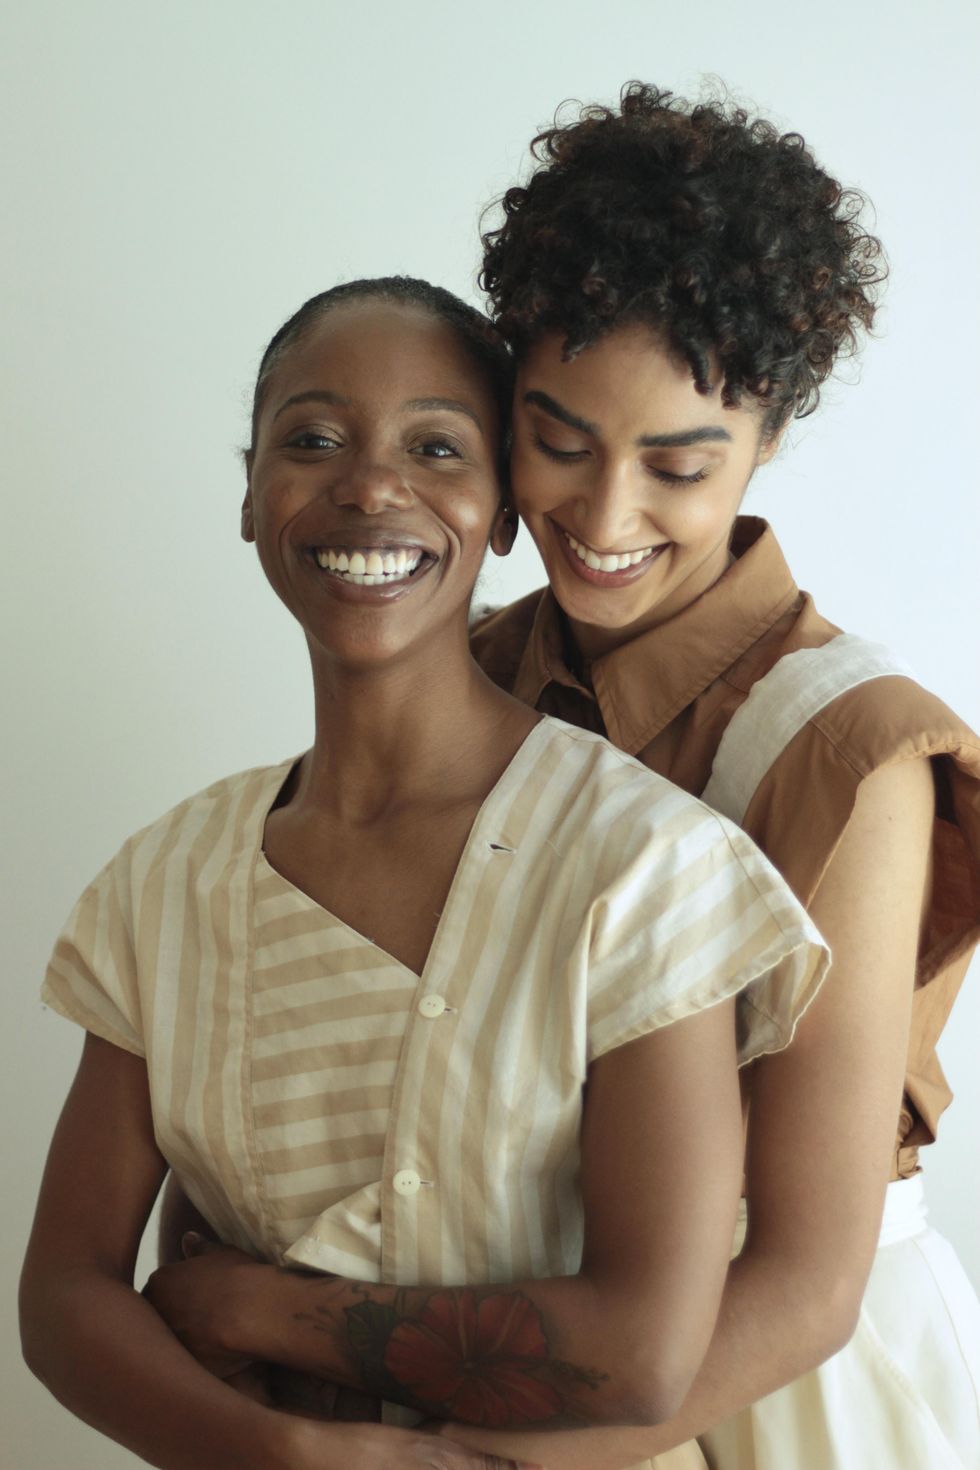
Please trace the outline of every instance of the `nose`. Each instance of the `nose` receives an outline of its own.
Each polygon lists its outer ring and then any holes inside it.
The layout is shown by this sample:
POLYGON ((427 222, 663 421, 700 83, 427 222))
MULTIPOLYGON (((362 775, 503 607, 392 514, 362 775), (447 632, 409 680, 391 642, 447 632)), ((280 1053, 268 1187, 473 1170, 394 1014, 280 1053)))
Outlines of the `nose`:
POLYGON ((414 494, 402 475, 393 467, 376 458, 362 458, 347 467, 330 485, 330 498, 336 506, 354 507, 368 515, 379 514, 392 509, 407 509, 414 503, 414 494))
POLYGON ((650 519, 651 509, 648 484, 638 484, 632 465, 612 464, 599 467, 586 486, 581 487, 573 509, 576 530, 583 540, 598 551, 614 551, 632 544, 650 519))

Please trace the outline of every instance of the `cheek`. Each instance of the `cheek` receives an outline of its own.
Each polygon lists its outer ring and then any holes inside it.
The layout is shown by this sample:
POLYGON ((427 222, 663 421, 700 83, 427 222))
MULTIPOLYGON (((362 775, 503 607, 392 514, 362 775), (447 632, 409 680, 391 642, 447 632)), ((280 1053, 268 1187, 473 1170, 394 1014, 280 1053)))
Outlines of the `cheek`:
POLYGON ((548 473, 548 466, 534 465, 532 473, 526 462, 522 464, 516 459, 511 459, 510 476, 511 497, 518 512, 531 526, 539 516, 543 516, 567 500, 567 490, 548 473))
POLYGON ((527 447, 516 442, 512 450, 510 459, 511 491, 514 503, 519 513, 527 519, 547 509, 561 499, 560 488, 553 483, 554 476, 549 474, 549 467, 539 454, 532 454, 527 447))
POLYGON ((686 491, 679 489, 668 502, 663 517, 665 526, 678 543, 699 546, 713 543, 727 534, 738 511, 744 487, 737 485, 733 487, 717 485, 710 487, 691 487, 686 491))
POLYGON ((445 525, 461 546, 464 556, 483 558, 502 499, 495 482, 492 487, 481 487, 468 491, 461 488, 454 493, 450 489, 442 515, 445 525))

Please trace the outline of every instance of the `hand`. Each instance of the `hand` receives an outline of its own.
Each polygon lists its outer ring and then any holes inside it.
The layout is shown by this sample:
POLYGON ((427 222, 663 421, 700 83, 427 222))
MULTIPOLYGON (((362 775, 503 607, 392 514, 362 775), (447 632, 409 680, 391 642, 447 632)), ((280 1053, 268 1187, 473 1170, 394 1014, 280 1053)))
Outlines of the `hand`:
POLYGON ((443 1436, 436 1437, 419 1429, 405 1429, 378 1425, 333 1423, 329 1425, 297 1420, 290 1462, 295 1470, 325 1470, 326 1466, 342 1465, 348 1470, 545 1470, 541 1465, 516 1461, 468 1448, 443 1436))
POLYGON ((214 1375, 228 1380, 248 1368, 259 1354, 247 1344, 247 1326, 253 1314, 258 1287, 274 1269, 242 1250, 207 1240, 191 1231, 183 1238, 184 1261, 162 1266, 151 1275, 142 1293, 189 1352, 214 1375))

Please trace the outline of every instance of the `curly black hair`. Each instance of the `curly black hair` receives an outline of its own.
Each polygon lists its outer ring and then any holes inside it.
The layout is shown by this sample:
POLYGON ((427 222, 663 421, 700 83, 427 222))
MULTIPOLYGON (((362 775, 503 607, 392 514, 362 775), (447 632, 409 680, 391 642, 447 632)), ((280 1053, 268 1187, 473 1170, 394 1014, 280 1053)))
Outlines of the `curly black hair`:
POLYGON ((477 367, 484 373, 494 395, 499 414, 501 457, 505 454, 513 381, 513 359, 501 336, 484 314, 449 291, 425 280, 404 276, 359 279, 341 283, 308 299, 275 333, 262 355, 253 394, 251 444, 254 450, 257 425, 269 378, 291 347, 306 336, 329 311, 345 303, 358 300, 374 300, 416 306, 450 327, 477 367))
POLYGON ((860 223, 865 196, 842 186, 819 167, 800 134, 780 134, 772 124, 724 101, 688 102, 654 86, 633 80, 622 89, 619 110, 595 105, 537 135, 530 148, 537 165, 525 186, 510 188, 501 199, 504 223, 486 232, 480 284, 490 297, 493 318, 518 355, 542 332, 558 329, 565 334, 564 355, 569 360, 617 325, 648 322, 688 362, 699 393, 709 393, 712 359, 721 368, 725 406, 735 406, 746 392, 763 406, 767 431, 816 408, 820 386, 839 358, 853 353, 875 317, 877 288, 886 276, 882 245, 860 223))

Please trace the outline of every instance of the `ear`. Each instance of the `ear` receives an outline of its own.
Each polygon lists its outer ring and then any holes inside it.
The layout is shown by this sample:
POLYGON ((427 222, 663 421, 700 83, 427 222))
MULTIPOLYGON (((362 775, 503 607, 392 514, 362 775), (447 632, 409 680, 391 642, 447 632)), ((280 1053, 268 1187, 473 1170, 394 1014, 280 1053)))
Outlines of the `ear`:
POLYGON ((241 510, 241 537, 247 542, 254 542, 255 538, 251 490, 251 476, 254 459, 254 452, 250 449, 244 453, 244 459, 247 477, 247 487, 241 510))
POLYGON ((782 439, 788 424, 785 422, 769 434, 764 435, 760 442, 757 452, 756 461, 756 467, 769 463, 776 456, 781 445, 782 439))
POLYGON ((502 557, 508 555, 515 542, 519 527, 519 519, 516 511, 513 507, 506 504, 502 504, 495 520, 489 543, 491 548, 496 555, 502 557))

